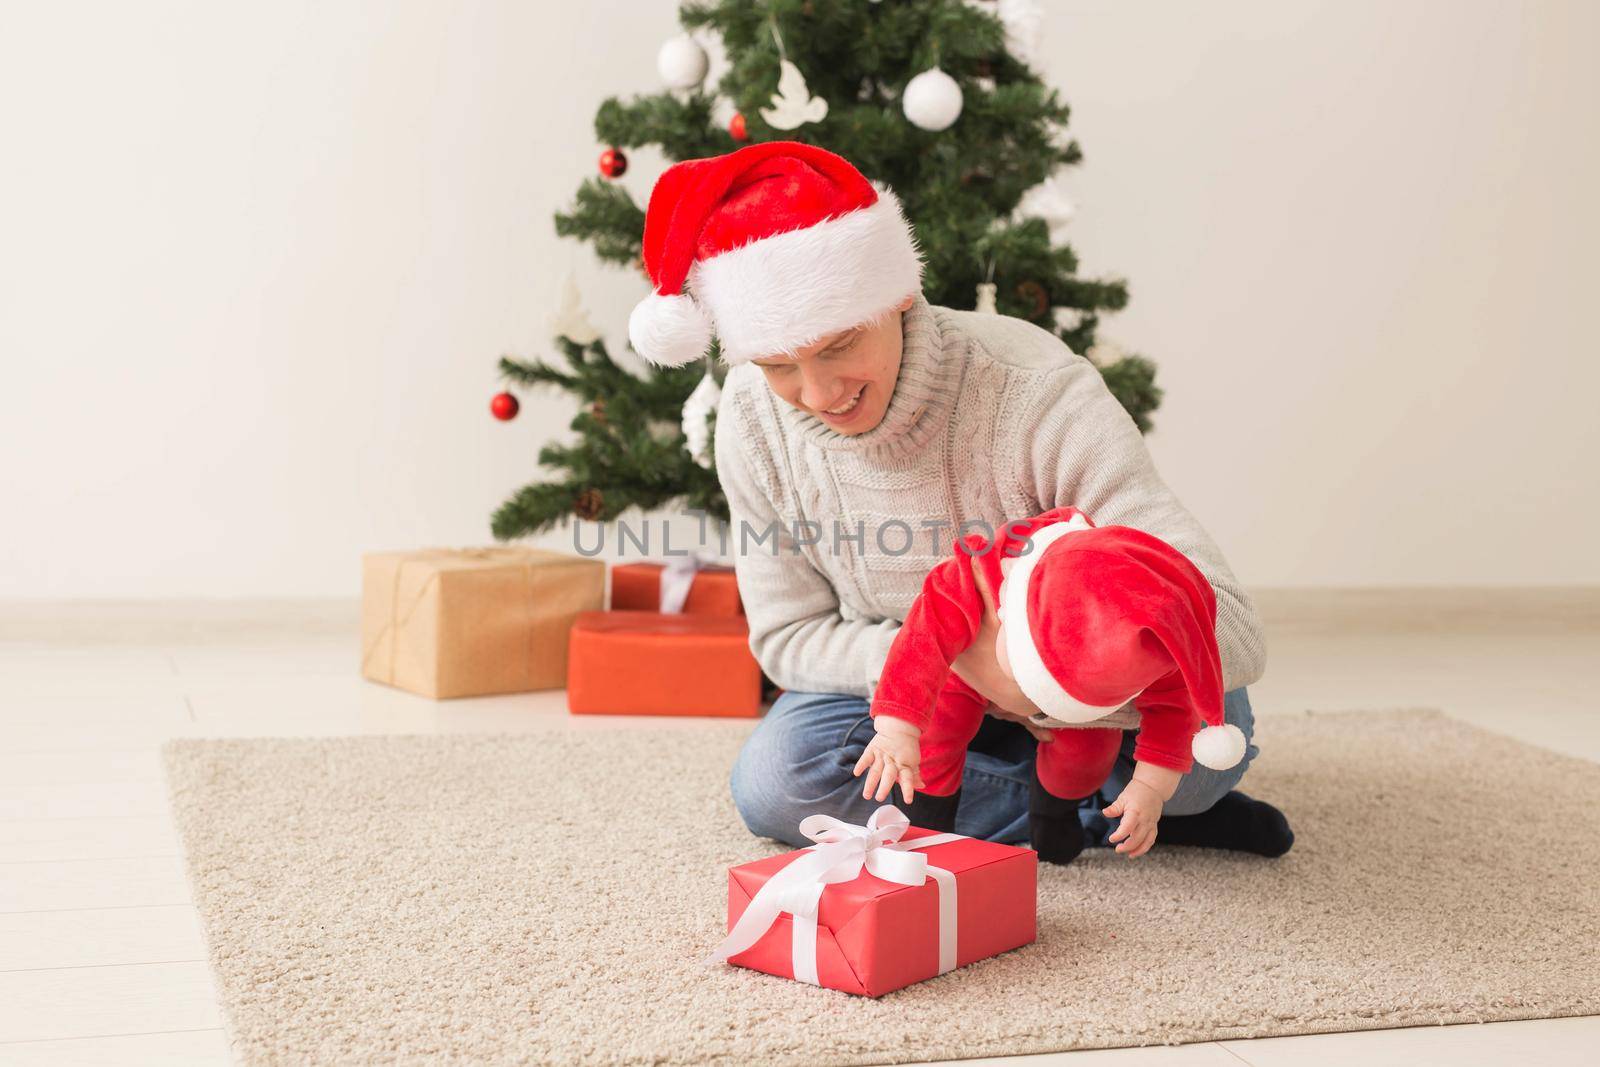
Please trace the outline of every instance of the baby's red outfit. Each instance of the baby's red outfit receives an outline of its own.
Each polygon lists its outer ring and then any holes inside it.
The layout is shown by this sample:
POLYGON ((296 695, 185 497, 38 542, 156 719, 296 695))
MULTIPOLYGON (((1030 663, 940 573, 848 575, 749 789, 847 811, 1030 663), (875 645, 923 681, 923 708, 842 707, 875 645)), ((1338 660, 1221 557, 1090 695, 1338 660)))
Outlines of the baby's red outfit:
MULTIPOLYGON (((1185 773, 1192 767, 1191 741, 1201 720, 1189 682, 1149 629, 1128 621, 1196 613, 1209 603, 1207 626, 1214 626, 1215 602, 1209 585, 1194 567, 1158 538, 1124 527, 1095 528, 1076 508, 1058 508, 1032 519, 1010 523, 991 541, 973 533, 955 544, 955 554, 934 567, 893 643, 871 704, 871 714, 897 717, 921 729, 921 773, 929 796, 950 796, 960 788, 967 747, 980 727, 988 702, 949 669, 954 658, 972 644, 982 621, 984 605, 972 572, 975 563, 998 596, 1002 581, 1001 558, 1024 554, 1024 539, 1055 523, 1077 523, 1051 555, 1053 589, 1070 589, 1073 595, 1053 608, 1048 598, 1028 610, 1074 611, 1079 617, 1033 630, 1074 646, 1055 650, 1077 663, 1074 700, 1110 711, 1131 696, 1141 718, 1134 759, 1185 773), (1105 664, 1104 685, 1097 685, 1096 663, 1105 664)), ((1122 729, 1067 727, 1054 730, 1051 741, 1039 745, 1036 766, 1040 784, 1053 796, 1072 800, 1092 795, 1107 779, 1121 746, 1122 729)), ((1206 720, 1220 723, 1220 680, 1202 689, 1216 689, 1206 720)), ((1212 661, 1216 662, 1214 631, 1206 629, 1212 661)), ((1019 624, 1002 613, 1007 628, 1019 624)))
MULTIPOLYGON (((927 794, 946 797, 960 789, 967 748, 979 729, 988 705, 986 700, 951 671, 943 689, 939 693, 921 739, 921 770, 927 794)), ((1040 782, 1050 794, 1065 799, 1080 799, 1091 795, 1107 780, 1121 747, 1121 729, 1072 728, 1055 730, 1049 742, 1038 745, 1035 767, 1040 782)), ((873 715, 879 714, 875 701, 873 715)), ((890 713, 901 719, 906 715, 890 713)))

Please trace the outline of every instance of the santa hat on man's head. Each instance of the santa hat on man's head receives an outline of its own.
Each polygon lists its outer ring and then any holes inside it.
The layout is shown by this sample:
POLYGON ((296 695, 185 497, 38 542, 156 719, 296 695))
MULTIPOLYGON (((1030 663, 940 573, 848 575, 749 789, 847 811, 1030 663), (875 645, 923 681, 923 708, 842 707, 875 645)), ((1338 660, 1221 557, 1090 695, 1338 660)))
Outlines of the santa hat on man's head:
POLYGON ((1062 515, 1027 532, 1031 549, 1008 565, 1000 599, 1007 655, 1018 687, 1048 715, 1065 723, 1090 723, 1133 701, 1147 726, 1155 716, 1180 715, 1188 730, 1204 724, 1191 741, 1192 756, 1202 765, 1219 770, 1235 766, 1245 755, 1246 739, 1238 727, 1224 722, 1220 655, 1215 635, 1216 598, 1208 581, 1185 556, 1160 539, 1126 526, 1095 527, 1075 509, 1063 509, 1062 515))
POLYGON ((793 352, 827 335, 873 320, 920 290, 922 265, 912 232, 892 191, 872 184, 843 157, 800 142, 766 142, 717 157, 679 162, 660 175, 650 198, 643 237, 643 260, 656 289, 630 315, 629 336, 635 351, 655 364, 680 367, 705 355, 714 332, 729 363, 793 352))

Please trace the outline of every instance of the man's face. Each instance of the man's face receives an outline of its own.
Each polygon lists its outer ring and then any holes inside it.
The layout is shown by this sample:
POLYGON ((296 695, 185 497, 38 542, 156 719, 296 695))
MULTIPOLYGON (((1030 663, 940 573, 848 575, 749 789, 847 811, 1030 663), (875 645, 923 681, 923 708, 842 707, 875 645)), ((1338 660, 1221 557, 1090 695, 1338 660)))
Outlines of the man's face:
POLYGON ((900 314, 910 307, 914 297, 908 297, 876 324, 833 333, 798 351, 795 357, 780 355, 755 360, 775 394, 790 405, 817 418, 842 435, 866 433, 881 422, 897 381, 903 342, 900 314))

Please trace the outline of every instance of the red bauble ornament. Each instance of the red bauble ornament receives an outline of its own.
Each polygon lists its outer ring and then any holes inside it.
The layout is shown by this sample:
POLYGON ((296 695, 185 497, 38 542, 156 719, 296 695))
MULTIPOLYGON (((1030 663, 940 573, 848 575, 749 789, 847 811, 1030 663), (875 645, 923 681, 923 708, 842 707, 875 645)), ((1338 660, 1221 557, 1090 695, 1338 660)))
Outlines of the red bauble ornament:
POLYGON ((491 412, 495 418, 504 421, 508 421, 516 417, 520 409, 520 404, 516 397, 508 392, 501 392, 492 398, 490 406, 491 412))
POLYGON ((745 119, 742 113, 735 112, 728 126, 728 132, 733 139, 741 143, 749 140, 745 119))
POLYGON ((626 156, 619 148, 609 148, 602 152, 599 158, 599 170, 605 176, 613 179, 622 176, 626 171, 628 163, 626 156))

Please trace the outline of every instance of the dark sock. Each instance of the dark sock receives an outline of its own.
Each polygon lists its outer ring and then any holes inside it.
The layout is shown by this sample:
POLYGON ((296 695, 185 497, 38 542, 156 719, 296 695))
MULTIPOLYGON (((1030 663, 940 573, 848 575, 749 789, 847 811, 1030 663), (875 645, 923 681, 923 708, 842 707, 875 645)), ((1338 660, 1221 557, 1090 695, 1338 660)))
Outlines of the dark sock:
POLYGON ((1225 795, 1208 811, 1194 815, 1161 817, 1157 833, 1157 843, 1241 851, 1268 857, 1282 856, 1293 845, 1294 835, 1284 815, 1272 805, 1236 791, 1225 795))
POLYGON ((1029 822, 1031 843, 1041 861, 1058 864, 1067 864, 1077 857, 1084 847, 1085 841, 1083 829, 1078 813, 1079 799, 1060 798, 1048 793, 1035 775, 1032 782, 1030 796, 1029 822))
POLYGON ((946 833, 953 832, 960 799, 960 788, 950 796, 937 796, 922 792, 917 792, 909 805, 896 792, 894 802, 907 817, 912 826, 946 833))

